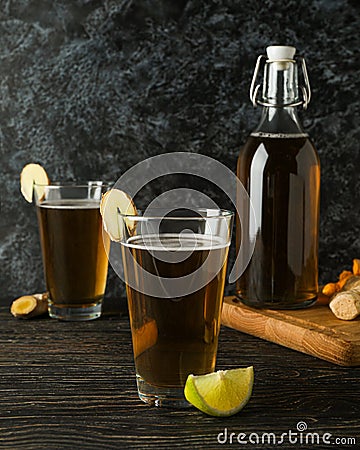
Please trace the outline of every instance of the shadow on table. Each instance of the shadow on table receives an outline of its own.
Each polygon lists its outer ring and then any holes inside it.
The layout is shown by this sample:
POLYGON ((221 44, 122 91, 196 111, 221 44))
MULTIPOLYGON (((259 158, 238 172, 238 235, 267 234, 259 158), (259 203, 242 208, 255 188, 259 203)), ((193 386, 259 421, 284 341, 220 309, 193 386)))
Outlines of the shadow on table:
POLYGON ((103 303, 102 316, 109 317, 113 316, 116 317, 127 317, 128 315, 128 311, 127 302, 126 298, 113 298, 111 299, 105 298, 103 303))

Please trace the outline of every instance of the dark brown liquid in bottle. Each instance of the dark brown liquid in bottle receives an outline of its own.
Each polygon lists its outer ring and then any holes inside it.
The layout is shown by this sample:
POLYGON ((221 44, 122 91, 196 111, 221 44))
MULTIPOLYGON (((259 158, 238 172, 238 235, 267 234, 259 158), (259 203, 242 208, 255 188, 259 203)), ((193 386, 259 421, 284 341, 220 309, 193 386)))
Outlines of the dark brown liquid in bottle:
MULTIPOLYGON (((256 218, 256 227, 248 230, 256 240, 254 251, 249 264, 237 283, 237 294, 245 304, 257 307, 294 309, 312 304, 316 299, 318 287, 317 283, 320 170, 319 158, 315 149, 306 135, 280 135, 260 133, 253 133, 248 139, 239 156, 237 170, 238 177, 249 194, 256 218)), ((240 245, 241 225, 238 217, 237 230, 237 249, 240 245)), ((253 228, 245 222, 244 228, 253 228)))

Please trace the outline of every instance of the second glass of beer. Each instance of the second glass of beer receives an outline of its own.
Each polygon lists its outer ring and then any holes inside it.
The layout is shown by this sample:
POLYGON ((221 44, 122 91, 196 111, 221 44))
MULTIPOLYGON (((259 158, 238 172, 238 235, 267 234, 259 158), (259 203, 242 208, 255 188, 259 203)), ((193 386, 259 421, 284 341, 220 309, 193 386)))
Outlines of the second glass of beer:
POLYGON ((101 315, 102 302, 105 292, 108 264, 106 249, 109 245, 108 237, 102 233, 103 228, 100 212, 100 202, 102 194, 110 188, 109 184, 101 182, 90 181, 82 184, 69 183, 65 184, 35 185, 34 189, 40 234, 46 284, 49 296, 49 304, 48 308, 50 317, 63 320, 80 321, 96 319, 101 315))
POLYGON ((228 252, 231 236, 233 213, 222 210, 198 209, 196 211, 178 210, 167 215, 160 211, 147 211, 144 215, 130 216, 119 214, 119 222, 121 238, 121 247, 128 301, 139 399, 149 404, 159 406, 187 406, 183 391, 188 374, 200 375, 213 372, 215 367, 228 252))

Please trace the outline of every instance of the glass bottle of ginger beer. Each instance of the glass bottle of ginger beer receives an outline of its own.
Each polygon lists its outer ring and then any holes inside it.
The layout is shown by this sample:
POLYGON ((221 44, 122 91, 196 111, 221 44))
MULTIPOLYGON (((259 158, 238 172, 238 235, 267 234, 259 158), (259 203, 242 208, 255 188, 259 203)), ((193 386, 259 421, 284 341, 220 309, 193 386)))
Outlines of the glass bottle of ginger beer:
POLYGON ((307 307, 316 300, 318 288, 318 248, 320 165, 317 152, 309 137, 302 127, 297 114, 297 107, 302 105, 306 110, 311 94, 304 58, 295 56, 296 49, 288 46, 272 46, 267 48, 267 56, 262 55, 258 58, 250 90, 250 98, 255 106, 260 105, 262 109, 261 119, 257 128, 249 136, 238 157, 237 175, 248 193, 253 210, 253 220, 246 220, 249 214, 238 205, 241 218, 237 223, 237 251, 241 244, 241 232, 246 232, 254 242, 254 250, 249 263, 237 283, 236 289, 238 297, 247 305, 260 308, 281 309, 293 309, 307 307), (264 67, 263 86, 261 94, 260 84, 255 83, 262 63, 264 67), (298 81, 298 65, 301 66, 304 85, 299 90, 298 81))

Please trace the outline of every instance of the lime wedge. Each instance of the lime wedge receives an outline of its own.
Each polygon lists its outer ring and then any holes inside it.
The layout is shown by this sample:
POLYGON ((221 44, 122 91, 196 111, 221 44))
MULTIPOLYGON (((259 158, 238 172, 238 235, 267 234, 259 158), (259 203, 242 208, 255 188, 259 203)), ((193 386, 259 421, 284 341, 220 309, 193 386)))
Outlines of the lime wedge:
POLYGON ((250 367, 227 370, 222 370, 212 373, 204 375, 196 376, 190 374, 187 379, 184 390, 185 397, 190 403, 200 410, 207 414, 220 417, 233 415, 242 409, 247 403, 251 396, 254 378, 253 366, 250 367))

